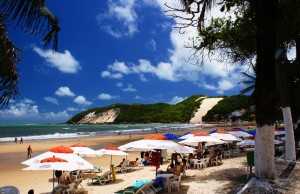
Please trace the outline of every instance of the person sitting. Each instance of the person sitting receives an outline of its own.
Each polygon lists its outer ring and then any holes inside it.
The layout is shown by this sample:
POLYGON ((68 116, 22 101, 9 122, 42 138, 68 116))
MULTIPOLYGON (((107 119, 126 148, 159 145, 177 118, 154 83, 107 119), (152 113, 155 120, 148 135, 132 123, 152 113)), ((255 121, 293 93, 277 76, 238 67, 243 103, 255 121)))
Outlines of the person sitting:
POLYGON ((137 157, 135 161, 131 161, 129 162, 129 166, 134 167, 138 166, 138 161, 139 159, 137 157))
POLYGON ((168 165, 167 170, 168 173, 174 173, 175 169, 175 166, 173 162, 171 161, 172 162, 168 165))
POLYGON ((122 166, 124 163, 125 162, 125 158, 123 158, 119 165, 115 166, 118 167, 122 167, 122 166))
POLYGON ((69 185, 72 181, 69 173, 68 172, 64 172, 61 176, 59 182, 60 184, 65 185, 69 185))

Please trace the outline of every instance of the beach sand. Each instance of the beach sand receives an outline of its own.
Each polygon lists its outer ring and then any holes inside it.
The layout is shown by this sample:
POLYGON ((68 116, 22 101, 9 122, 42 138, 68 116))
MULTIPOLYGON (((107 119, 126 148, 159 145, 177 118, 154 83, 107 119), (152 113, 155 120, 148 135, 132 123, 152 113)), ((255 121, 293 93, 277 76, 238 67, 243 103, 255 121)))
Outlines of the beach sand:
MULTIPOLYGON (((142 135, 117 135, 115 136, 101 136, 85 138, 80 138, 60 140, 38 141, 24 142, 24 144, 4 143, 0 143, 0 186, 13 185, 19 188, 22 194, 26 194, 29 189, 34 189, 36 193, 44 193, 52 191, 52 183, 48 181, 52 176, 52 171, 21 171, 25 166, 19 164, 26 159, 26 147, 30 144, 33 150, 33 156, 48 150, 51 147, 59 145, 71 145, 77 143, 81 143, 93 148, 98 149, 112 143, 116 145, 120 145, 133 140, 142 138, 142 135)), ((229 193, 239 185, 240 181, 240 177, 246 174, 245 168, 242 163, 245 161, 245 156, 236 158, 224 160, 224 164, 220 166, 207 168, 202 170, 187 170, 187 177, 183 180, 182 192, 179 194, 200 194, 204 193, 208 194, 213 193, 229 193)), ((121 189, 131 185, 134 180, 141 179, 153 179, 155 176, 155 167, 145 167, 143 169, 124 174, 117 174, 117 179, 116 183, 103 186, 87 186, 86 181, 82 183, 83 187, 88 190, 90 194, 111 194, 121 189)), ((95 165, 108 169, 110 162, 110 157, 104 157, 92 158, 85 158, 95 165)), ((128 157, 129 160, 133 160, 137 157, 139 157, 139 153, 130 153, 128 157)), ((123 157, 114 156, 113 161, 114 164, 119 164, 123 157)), ((163 165, 162 168, 165 169, 167 165, 163 165)))

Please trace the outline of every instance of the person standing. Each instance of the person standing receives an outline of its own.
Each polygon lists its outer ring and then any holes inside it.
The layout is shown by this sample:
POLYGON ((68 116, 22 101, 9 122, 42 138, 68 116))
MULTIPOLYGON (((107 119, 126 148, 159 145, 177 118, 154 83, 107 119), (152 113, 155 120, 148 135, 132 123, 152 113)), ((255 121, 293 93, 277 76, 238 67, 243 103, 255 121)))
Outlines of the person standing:
POLYGON ((20 144, 23 144, 23 138, 21 136, 20 140, 20 144))
POLYGON ((29 145, 27 149, 27 158, 31 158, 32 156, 32 151, 33 153, 31 146, 29 145))
POLYGON ((18 139, 17 141, 17 137, 16 138, 15 136, 14 141, 17 145, 18 139))

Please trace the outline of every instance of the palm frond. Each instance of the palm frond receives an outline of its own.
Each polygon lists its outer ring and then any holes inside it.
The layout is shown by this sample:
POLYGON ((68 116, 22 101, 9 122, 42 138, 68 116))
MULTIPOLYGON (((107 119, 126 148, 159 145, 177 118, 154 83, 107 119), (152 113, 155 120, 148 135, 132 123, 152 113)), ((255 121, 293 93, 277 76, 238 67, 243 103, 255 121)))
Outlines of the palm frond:
POLYGON ((245 88, 240 91, 241 94, 253 93, 254 89, 255 89, 255 85, 251 85, 245 88))
POLYGON ((57 49, 57 45, 58 33, 60 29, 58 22, 58 20, 46 6, 45 4, 45 0, 0 0, 0 13, 7 19, 11 20, 19 27, 29 33, 34 34, 38 34, 43 36, 43 42, 45 46, 52 44, 53 49, 57 49))
POLYGON ((3 19, 0 14, 0 106, 6 105, 9 103, 10 99, 17 95, 17 91, 18 75, 16 65, 18 61, 18 50, 14 45, 9 39, 7 35, 6 29, 4 24, 3 19))

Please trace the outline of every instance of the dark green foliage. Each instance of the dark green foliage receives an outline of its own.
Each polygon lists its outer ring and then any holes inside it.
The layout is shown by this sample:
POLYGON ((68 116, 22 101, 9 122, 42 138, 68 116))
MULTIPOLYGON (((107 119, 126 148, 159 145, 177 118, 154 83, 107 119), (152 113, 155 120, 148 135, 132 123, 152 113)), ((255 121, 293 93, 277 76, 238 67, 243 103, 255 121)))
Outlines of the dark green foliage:
POLYGON ((226 97, 223 100, 219 101, 219 103, 210 110, 208 112, 203 118, 203 121, 211 122, 220 121, 228 118, 231 113, 237 110, 246 109, 246 111, 245 115, 243 115, 244 120, 249 120, 250 118, 250 110, 249 112, 250 106, 254 104, 253 103, 251 99, 251 97, 243 95, 238 95, 234 96, 226 97))
POLYGON ((106 107, 90 109, 86 111, 79 113, 70 119, 67 123, 76 123, 82 119, 85 115, 91 112, 96 112, 96 114, 100 113, 109 109, 114 108, 120 111, 119 115, 115 121, 115 123, 163 123, 180 122, 184 123, 189 121, 193 115, 194 111, 200 106, 202 100, 197 100, 200 96, 196 95, 190 97, 182 102, 172 105, 164 103, 148 104, 134 104, 130 105, 126 104, 116 104, 106 107))

